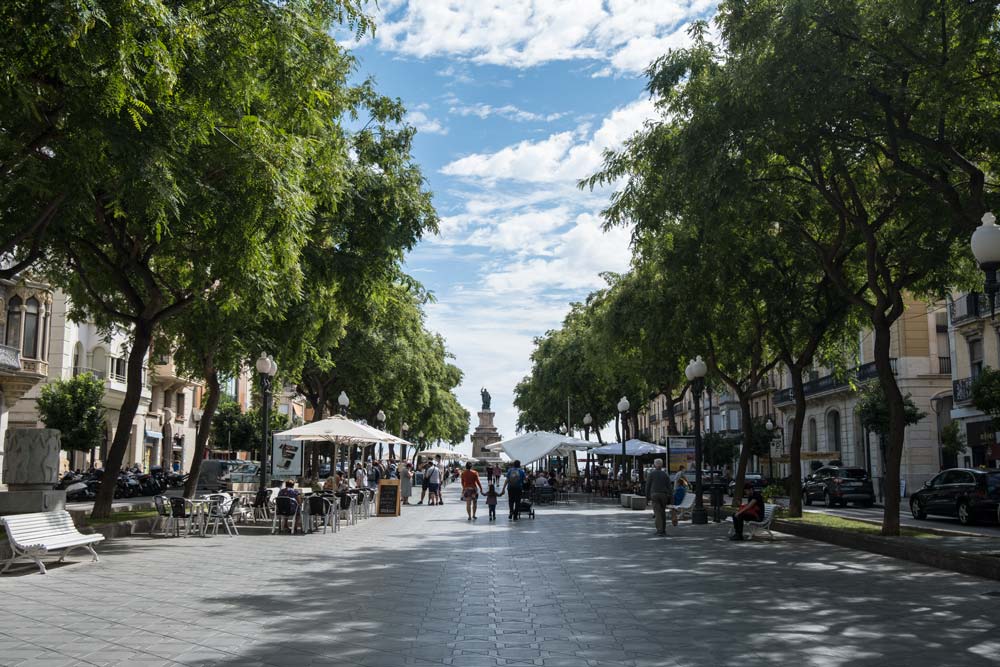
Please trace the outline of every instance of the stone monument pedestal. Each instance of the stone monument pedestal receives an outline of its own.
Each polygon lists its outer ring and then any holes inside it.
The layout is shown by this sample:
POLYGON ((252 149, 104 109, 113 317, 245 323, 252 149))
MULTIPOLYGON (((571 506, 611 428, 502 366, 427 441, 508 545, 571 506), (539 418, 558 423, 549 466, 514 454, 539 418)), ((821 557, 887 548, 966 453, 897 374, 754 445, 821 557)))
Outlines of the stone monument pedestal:
POLYGON ((493 422, 495 413, 487 408, 478 412, 479 423, 471 437, 472 443, 472 458, 492 464, 501 460, 498 453, 485 449, 485 446, 501 441, 502 438, 493 422))
POLYGON ((58 480, 60 444, 60 432, 55 429, 8 429, 6 437, 2 476, 9 491, 0 492, 0 514, 28 513, 65 509, 66 496, 65 491, 53 489, 58 480))

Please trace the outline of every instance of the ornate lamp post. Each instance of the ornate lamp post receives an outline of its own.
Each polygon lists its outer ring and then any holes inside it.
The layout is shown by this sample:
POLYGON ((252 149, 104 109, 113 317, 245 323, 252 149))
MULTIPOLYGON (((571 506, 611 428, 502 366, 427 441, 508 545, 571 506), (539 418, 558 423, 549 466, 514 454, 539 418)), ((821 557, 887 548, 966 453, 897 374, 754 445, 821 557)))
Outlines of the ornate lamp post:
MULTIPOLYGON (((407 422, 402 422, 400 429, 400 433, 401 437, 405 440, 407 436, 407 432, 409 431, 409 426, 407 422)), ((406 457, 406 445, 400 443, 400 456, 401 460, 405 463, 406 457)))
POLYGON ((985 283, 984 290, 989 299, 991 316, 994 316, 996 296, 1000 289, 997 279, 997 271, 1000 267, 1000 228, 995 223, 996 218, 993 213, 987 212, 982 217, 982 223, 973 233, 971 239, 971 248, 977 262, 985 274, 985 283))
POLYGON ((692 524, 707 524, 708 520, 707 513, 703 505, 702 490, 702 470, 703 466, 702 457, 701 422, 701 394, 704 388, 704 378, 707 372, 707 366, 699 355, 693 360, 691 360, 685 370, 685 374, 690 383, 694 395, 695 425, 695 449, 696 467, 695 490, 695 502, 692 512, 692 524))
POLYGON ((628 412, 630 408, 630 403, 624 395, 617 404, 617 408, 620 414, 622 447, 621 472, 622 480, 622 488, 624 488, 626 479, 626 443, 628 439, 627 424, 628 412))
MULTIPOLYGON (((385 431, 386 415, 383 410, 380 409, 376 416, 376 420, 378 424, 378 429, 385 431)), ((383 459, 383 445, 380 441, 379 446, 379 460, 383 459)), ((392 444, 390 442, 390 458, 393 458, 392 444)))
POLYGON ((256 362, 256 369, 259 374, 262 397, 262 441, 260 461, 260 489, 266 488, 267 482, 267 456, 270 445, 269 430, 270 411, 272 394, 272 380, 277 371, 277 363, 263 351, 256 362))

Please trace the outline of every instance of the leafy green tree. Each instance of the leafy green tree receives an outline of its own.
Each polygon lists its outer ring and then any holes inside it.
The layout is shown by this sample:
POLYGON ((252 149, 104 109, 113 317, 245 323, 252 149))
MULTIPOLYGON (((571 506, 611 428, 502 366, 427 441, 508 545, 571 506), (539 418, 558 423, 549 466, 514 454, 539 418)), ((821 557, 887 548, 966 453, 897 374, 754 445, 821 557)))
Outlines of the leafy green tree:
POLYGON ((976 409, 989 416, 994 420, 994 424, 1000 423, 1000 371, 986 366, 980 373, 973 382, 971 390, 972 403, 976 409))
POLYGON ((40 419, 48 428, 57 429, 61 432, 60 444, 63 449, 74 451, 92 451, 101 445, 105 427, 105 413, 102 403, 105 389, 104 382, 90 373, 84 373, 68 379, 51 382, 42 385, 37 404, 40 419))
POLYGON ((48 214, 51 221, 28 231, 37 239, 45 229, 44 269, 50 280, 70 293, 73 317, 91 319, 101 326, 126 328, 132 335, 127 371, 128 387, 92 516, 105 519, 110 511, 114 476, 122 463, 140 396, 144 360, 157 329, 198 299, 211 299, 219 289, 271 280, 296 259, 316 209, 330 206, 341 197, 348 152, 340 122, 361 97, 347 84, 354 62, 329 32, 346 22, 365 31, 371 26, 353 1, 218 3, 192 0, 150 11, 148 7, 98 1, 85 13, 59 5, 5 4, 3 61, 8 105, 24 132, 3 149, 15 169, 0 192, 6 221, 21 218, 29 227, 48 214), (32 126, 29 115, 45 116, 32 126), (56 203, 58 215, 45 213, 56 203))
POLYGON ((220 404, 211 420, 211 430, 212 440, 216 449, 226 449, 230 451, 255 451, 260 439, 259 435, 255 436, 256 431, 255 424, 259 424, 259 420, 255 421, 251 412, 244 413, 238 403, 229 401, 220 404))
MULTIPOLYGON (((866 429, 877 434, 882 438, 888 437, 892 428, 889 403, 881 383, 874 382, 865 385, 860 389, 856 409, 862 426, 866 429)), ((928 415, 919 409, 913 401, 909 393, 904 398, 904 418, 906 426, 914 425, 928 415)))
POLYGON ((723 467, 732 463, 739 453, 740 445, 738 439, 725 436, 716 432, 711 432, 703 435, 702 440, 703 460, 705 465, 714 468, 723 467))

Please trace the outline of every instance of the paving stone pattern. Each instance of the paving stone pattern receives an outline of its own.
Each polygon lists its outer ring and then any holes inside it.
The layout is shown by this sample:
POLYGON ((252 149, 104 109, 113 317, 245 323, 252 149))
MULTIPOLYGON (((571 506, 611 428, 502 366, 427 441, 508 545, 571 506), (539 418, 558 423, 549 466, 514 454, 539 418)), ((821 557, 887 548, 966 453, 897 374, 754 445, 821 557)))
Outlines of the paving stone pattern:
POLYGON ((509 524, 502 510, 498 522, 467 522, 454 488, 443 507, 409 507, 401 518, 366 520, 337 534, 296 536, 247 533, 237 538, 128 538, 101 546, 102 562, 52 567, 48 575, 27 574, 0 577, 0 665, 267 665, 410 666, 667 667, 694 665, 795 666, 991 665, 1000 662, 1000 639, 996 623, 1000 584, 790 537, 744 543, 726 541, 726 525, 668 527, 669 537, 655 537, 650 514, 605 505, 567 504, 539 507, 536 519, 509 524))

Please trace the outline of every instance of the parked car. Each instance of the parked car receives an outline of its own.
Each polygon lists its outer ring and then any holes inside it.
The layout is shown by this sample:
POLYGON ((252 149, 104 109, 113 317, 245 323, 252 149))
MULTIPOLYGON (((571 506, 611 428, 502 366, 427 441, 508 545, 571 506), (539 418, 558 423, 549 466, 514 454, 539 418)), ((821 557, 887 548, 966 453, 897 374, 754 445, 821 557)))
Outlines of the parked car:
MULTIPOLYGON (((758 491, 762 491, 767 486, 768 482, 761 474, 753 473, 746 473, 745 475, 744 488, 751 487, 758 491)), ((736 482, 734 478, 729 485, 729 493, 731 496, 735 494, 736 482)))
POLYGON ((961 525, 969 525, 978 521, 997 520, 1000 503, 1000 470, 989 470, 954 468, 942 472, 924 484, 923 488, 912 494, 910 501, 910 507, 913 518, 924 519, 929 515, 957 517, 961 525))
POLYGON ((814 500, 822 500, 828 508, 840 505, 846 506, 849 501, 863 507, 869 507, 874 504, 875 494, 872 482, 866 470, 858 467, 824 466, 807 476, 802 485, 802 501, 804 505, 811 505, 814 500))

